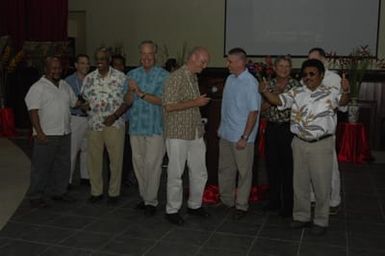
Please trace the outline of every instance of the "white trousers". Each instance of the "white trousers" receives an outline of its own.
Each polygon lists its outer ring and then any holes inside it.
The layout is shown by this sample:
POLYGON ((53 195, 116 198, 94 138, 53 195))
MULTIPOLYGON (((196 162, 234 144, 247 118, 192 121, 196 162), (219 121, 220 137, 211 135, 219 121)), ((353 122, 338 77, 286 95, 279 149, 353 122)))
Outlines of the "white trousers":
POLYGON ((162 162, 165 152, 165 148, 164 137, 159 135, 147 136, 141 136, 131 135, 130 139, 132 151, 132 156, 134 171, 138 182, 140 195, 146 205, 158 206, 158 193, 162 168, 161 169, 162 162))
POLYGON ((202 204, 202 199, 204 190, 207 180, 207 172, 205 160, 206 147, 202 137, 192 140, 170 139, 166 139, 166 147, 169 160, 167 172, 167 198, 166 213, 170 214, 178 212, 181 207, 183 199, 183 191, 182 176, 184 172, 186 161, 189 171, 189 198, 187 204, 189 208, 194 209, 200 208, 202 204))
POLYGON ((77 158, 80 151, 80 177, 83 179, 89 179, 87 168, 87 140, 88 122, 86 117, 72 116, 71 117, 71 170, 69 183, 72 183, 73 174, 76 166, 77 158))
MULTIPOLYGON (((334 148, 332 164, 332 181, 331 186, 330 201, 329 203, 330 207, 335 207, 341 204, 341 185, 339 168, 337 156, 336 151, 336 149, 334 148)), ((315 203, 315 197, 314 193, 313 186, 311 186, 311 201, 315 203)), ((335 145, 335 136, 333 136, 334 143, 335 145)))

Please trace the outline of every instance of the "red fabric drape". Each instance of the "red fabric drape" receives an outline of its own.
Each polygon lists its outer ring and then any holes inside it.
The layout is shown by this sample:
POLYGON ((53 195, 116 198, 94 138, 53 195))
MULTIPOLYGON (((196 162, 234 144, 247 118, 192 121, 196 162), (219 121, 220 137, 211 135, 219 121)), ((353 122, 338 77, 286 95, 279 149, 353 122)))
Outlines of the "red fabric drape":
POLYGON ((68 7, 68 0, 2 0, 0 8, 0 35, 10 35, 15 46, 19 49, 25 40, 34 41, 60 41, 67 40, 67 29, 68 7))

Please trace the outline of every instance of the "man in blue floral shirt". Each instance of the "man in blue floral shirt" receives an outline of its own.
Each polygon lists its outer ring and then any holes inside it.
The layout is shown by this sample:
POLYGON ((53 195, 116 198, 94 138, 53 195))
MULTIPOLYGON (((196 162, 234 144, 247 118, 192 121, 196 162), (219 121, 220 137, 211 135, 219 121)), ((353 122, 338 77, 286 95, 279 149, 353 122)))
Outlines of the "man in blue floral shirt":
POLYGON ((143 201, 138 204, 137 209, 145 209, 145 214, 150 216, 155 213, 158 202, 157 198, 161 173, 161 166, 165 150, 163 134, 163 124, 161 100, 165 80, 168 76, 168 72, 162 68, 155 65, 155 56, 157 49, 156 43, 149 41, 143 41, 140 45, 140 54, 141 66, 127 73, 129 80, 129 91, 127 95, 127 103, 132 105, 129 112, 129 131, 131 144, 133 155, 133 163, 134 169, 138 182, 140 195, 143 201))
POLYGON ((86 76, 83 83, 82 94, 84 98, 89 104, 90 108, 88 112, 89 119, 88 150, 87 168, 90 176, 91 192, 90 202, 94 203, 103 199, 103 184, 102 167, 104 146, 106 146, 110 161, 110 175, 108 195, 109 202, 116 203, 120 194, 122 164, 124 145, 125 122, 120 116, 127 110, 127 106, 124 102, 124 96, 126 92, 126 76, 121 72, 109 66, 110 60, 110 54, 105 48, 101 48, 96 53, 97 69, 86 76))

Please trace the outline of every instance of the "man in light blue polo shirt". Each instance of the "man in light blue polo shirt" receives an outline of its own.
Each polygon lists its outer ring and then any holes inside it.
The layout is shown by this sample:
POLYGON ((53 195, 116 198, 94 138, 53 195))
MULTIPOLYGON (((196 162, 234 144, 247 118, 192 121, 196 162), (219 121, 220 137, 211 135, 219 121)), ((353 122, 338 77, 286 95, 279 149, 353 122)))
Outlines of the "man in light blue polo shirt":
POLYGON ((247 59, 247 54, 242 48, 234 48, 228 52, 227 64, 230 74, 226 81, 223 94, 220 126, 218 132, 220 138, 219 153, 219 167, 218 178, 220 194, 220 199, 223 204, 229 207, 235 206, 236 210, 234 214, 234 219, 240 219, 247 213, 249 196, 252 182, 252 170, 254 154, 254 142, 256 137, 259 120, 261 97, 257 89, 258 82, 248 71, 246 67, 247 59), (236 179, 237 169, 239 173, 237 191, 235 194, 236 184, 236 179))
POLYGON ((161 101, 161 97, 163 93, 164 82, 168 76, 168 72, 162 68, 155 65, 155 56, 157 49, 156 43, 150 41, 145 41, 140 44, 141 66, 127 73, 129 80, 129 91, 126 96, 126 102, 132 105, 129 112, 129 131, 132 150, 132 157, 134 170, 138 183, 140 195, 143 201, 138 204, 136 208, 145 210, 144 214, 150 216, 155 214, 158 203, 158 194, 161 172, 161 165, 165 151, 165 147, 163 135, 163 122, 161 101))

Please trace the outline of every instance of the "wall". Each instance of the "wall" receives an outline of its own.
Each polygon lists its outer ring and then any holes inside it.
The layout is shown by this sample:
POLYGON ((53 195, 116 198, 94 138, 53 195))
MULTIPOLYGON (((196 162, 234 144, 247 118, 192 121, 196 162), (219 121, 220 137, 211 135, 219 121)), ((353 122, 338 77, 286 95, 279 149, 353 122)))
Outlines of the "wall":
MULTIPOLYGON (((199 45, 207 47, 211 55, 210 67, 222 67, 226 64, 223 57, 224 35, 224 17, 225 7, 224 0, 163 0, 159 1, 151 0, 136 1, 132 0, 116 0, 112 1, 92 0, 69 0, 69 11, 86 11, 86 45, 88 54, 93 55, 95 49, 102 45, 111 46, 122 45, 127 59, 127 65, 137 65, 139 56, 137 46, 141 40, 152 39, 160 45, 160 58, 164 60, 162 48, 166 45, 171 56, 176 56, 181 50, 183 43, 186 42, 189 48, 199 45)), ((383 2, 381 10, 379 57, 385 58, 385 5, 383 2)), ((298 66, 303 60, 297 60, 293 63, 298 66)))

